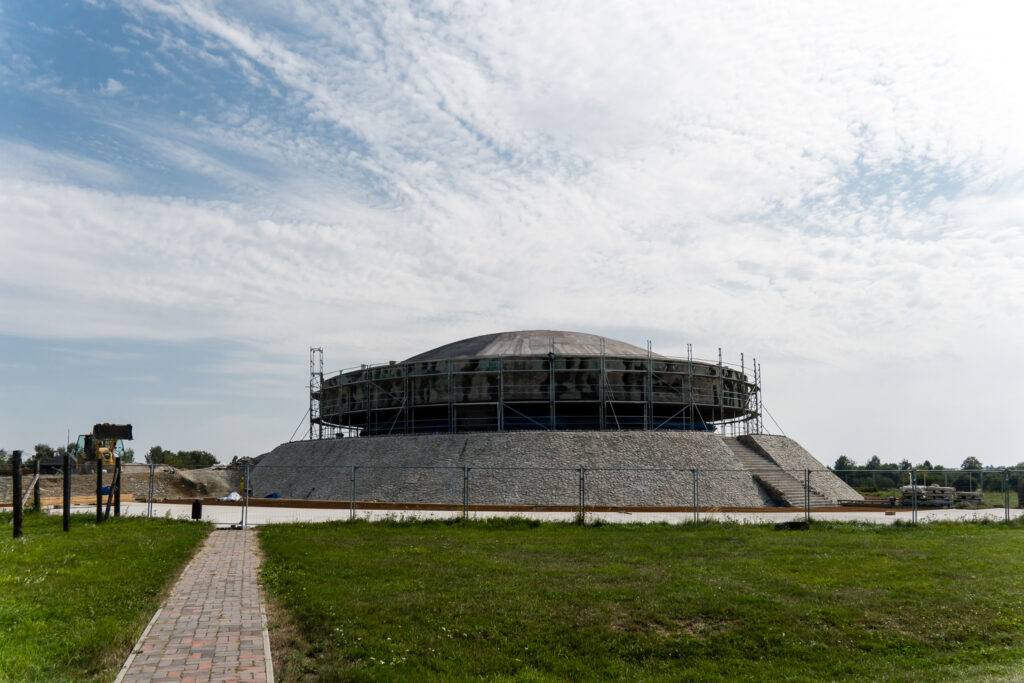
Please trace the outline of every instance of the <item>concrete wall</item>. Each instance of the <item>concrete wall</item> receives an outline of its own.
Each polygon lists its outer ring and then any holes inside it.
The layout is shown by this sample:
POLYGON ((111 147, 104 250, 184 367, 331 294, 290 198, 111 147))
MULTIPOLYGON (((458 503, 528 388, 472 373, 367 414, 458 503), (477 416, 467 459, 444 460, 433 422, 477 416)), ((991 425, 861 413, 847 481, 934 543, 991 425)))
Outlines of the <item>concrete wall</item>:
POLYGON ((586 467, 586 503, 607 505, 688 506, 694 501, 691 468, 700 468, 699 494, 701 506, 761 507, 767 497, 721 439, 716 435, 692 432, 521 432, 509 433, 441 434, 336 439, 287 443, 266 454, 253 469, 254 496, 276 492, 283 498, 349 500, 351 488, 351 467, 356 465, 356 500, 365 501, 462 503, 463 467, 470 467, 470 503, 546 505, 578 505, 579 467, 586 467), (645 468, 675 468, 679 471, 638 471, 645 468), (603 468, 633 468, 630 472, 603 468))

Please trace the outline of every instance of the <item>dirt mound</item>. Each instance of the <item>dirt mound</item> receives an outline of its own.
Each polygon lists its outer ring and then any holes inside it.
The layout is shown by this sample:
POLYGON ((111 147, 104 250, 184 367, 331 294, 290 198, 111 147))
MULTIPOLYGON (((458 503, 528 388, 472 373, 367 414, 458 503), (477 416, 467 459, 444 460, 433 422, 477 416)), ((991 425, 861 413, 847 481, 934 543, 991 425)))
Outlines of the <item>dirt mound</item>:
MULTIPOLYGON (((242 474, 240 469, 223 467, 191 470, 178 469, 169 466, 159 465, 153 469, 154 499, 187 499, 207 497, 223 497, 234 491, 240 491, 242 474)), ((148 497, 150 478, 150 466, 143 464, 126 464, 123 472, 122 493, 133 496, 137 500, 144 500, 148 497)), ((72 479, 72 497, 95 496, 95 474, 73 474, 72 479)), ((62 494, 62 475, 41 475, 40 480, 40 493, 42 498, 60 498, 62 494)), ((0 505, 12 503, 12 477, 0 477, 0 505)), ((27 487, 33 476, 26 474, 23 478, 23 486, 27 487)), ((109 485, 111 478, 110 473, 105 473, 103 485, 109 485)))

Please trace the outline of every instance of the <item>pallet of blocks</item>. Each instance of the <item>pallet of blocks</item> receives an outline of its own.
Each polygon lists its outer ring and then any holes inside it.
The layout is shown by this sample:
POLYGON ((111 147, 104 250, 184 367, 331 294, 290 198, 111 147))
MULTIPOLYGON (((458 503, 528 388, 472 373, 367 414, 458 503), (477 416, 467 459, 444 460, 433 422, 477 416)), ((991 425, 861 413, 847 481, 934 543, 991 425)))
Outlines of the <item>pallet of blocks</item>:
POLYGON ((980 491, 957 491, 955 494, 955 502, 975 506, 979 506, 983 504, 983 493, 980 491))
POLYGON ((913 506, 916 493, 918 507, 953 507, 955 491, 954 487, 939 486, 934 484, 926 486, 921 485, 913 486, 902 486, 901 490, 900 506, 913 506))

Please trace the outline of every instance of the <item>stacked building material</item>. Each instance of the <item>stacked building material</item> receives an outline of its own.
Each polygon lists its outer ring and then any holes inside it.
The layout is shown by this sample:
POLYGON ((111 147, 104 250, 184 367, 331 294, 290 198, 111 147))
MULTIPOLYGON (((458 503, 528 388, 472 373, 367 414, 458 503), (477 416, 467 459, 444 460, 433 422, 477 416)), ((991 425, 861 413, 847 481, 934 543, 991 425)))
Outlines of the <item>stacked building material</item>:
POLYGON ((934 484, 926 486, 921 485, 913 486, 902 486, 901 490, 900 506, 913 506, 916 493, 918 507, 952 507, 954 502, 954 496, 956 492, 954 487, 939 486, 934 484))
POLYGON ((955 491, 955 502, 970 505, 979 506, 983 504, 983 493, 979 491, 955 491))

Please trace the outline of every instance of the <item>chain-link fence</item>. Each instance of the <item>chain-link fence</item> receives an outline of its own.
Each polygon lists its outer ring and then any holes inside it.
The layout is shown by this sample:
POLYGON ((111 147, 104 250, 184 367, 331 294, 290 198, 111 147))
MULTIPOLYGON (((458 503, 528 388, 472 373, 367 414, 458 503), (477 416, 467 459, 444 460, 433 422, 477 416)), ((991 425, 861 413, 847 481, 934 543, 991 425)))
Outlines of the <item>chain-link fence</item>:
POLYGON ((284 466, 258 466, 250 473, 250 505, 264 505, 267 497, 278 498, 277 505, 329 504, 348 508, 350 518, 358 518, 363 511, 447 510, 463 514, 557 512, 576 514, 656 512, 678 513, 699 522, 703 513, 802 512, 805 519, 825 514, 840 520, 849 512, 899 512, 915 523, 920 512, 960 511, 958 515, 935 516, 930 518, 971 518, 969 512, 1002 508, 1002 518, 1008 521, 1019 511, 1024 471, 1014 470, 818 470, 676 468, 405 466, 348 465, 298 469, 284 466))
MULTIPOLYGON (((435 466, 384 466, 367 464, 302 467, 259 465, 234 468, 227 476, 238 485, 233 493, 209 504, 238 505, 238 524, 247 526, 250 507, 344 509, 352 519, 378 511, 407 512, 422 511, 464 515, 558 513, 584 519, 587 515, 665 513, 680 521, 721 518, 721 513, 786 513, 832 519, 857 518, 851 513, 886 512, 916 522, 920 513, 929 513, 928 519, 994 518, 992 512, 1001 508, 1004 521, 1018 516, 1024 496, 1024 470, 920 470, 867 469, 835 470, 672 468, 435 466)), ((155 515, 154 504, 190 501, 197 496, 182 496, 162 487, 157 476, 162 466, 154 465, 133 472, 131 514, 155 515)), ((95 499, 95 475, 74 475, 73 501, 80 507, 95 499)), ((12 504, 11 478, 0 476, 0 504, 12 504)), ((63 493, 48 497, 44 492, 43 505, 60 505, 63 493)))

